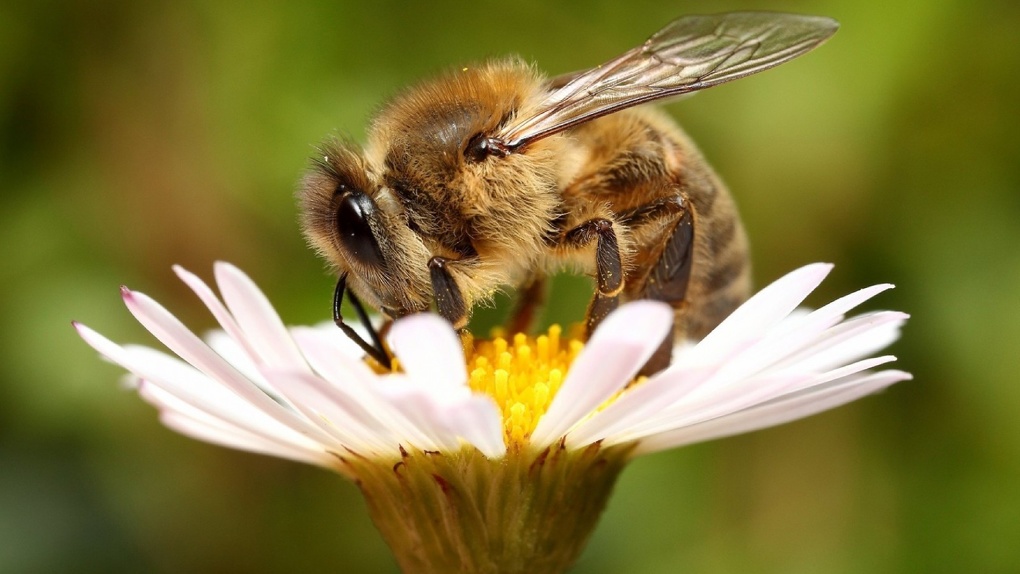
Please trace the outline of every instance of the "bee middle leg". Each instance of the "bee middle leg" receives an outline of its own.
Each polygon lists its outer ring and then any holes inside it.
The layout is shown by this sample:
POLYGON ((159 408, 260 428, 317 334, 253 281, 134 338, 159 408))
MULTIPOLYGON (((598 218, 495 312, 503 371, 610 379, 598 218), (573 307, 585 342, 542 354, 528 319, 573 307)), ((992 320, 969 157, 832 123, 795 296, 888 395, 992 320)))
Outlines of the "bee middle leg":
POLYGON ((511 335, 527 332, 533 322, 538 309, 544 303, 545 297, 546 282, 544 276, 537 275, 522 284, 517 293, 516 303, 507 323, 507 333, 511 335))
POLYGON ((618 242, 612 221, 606 218, 593 218, 564 233, 562 244, 577 248, 589 245, 592 241, 596 241, 596 277, 597 289, 588 308, 586 324, 586 331, 589 336, 606 316, 619 306, 619 297, 624 287, 622 259, 618 242))

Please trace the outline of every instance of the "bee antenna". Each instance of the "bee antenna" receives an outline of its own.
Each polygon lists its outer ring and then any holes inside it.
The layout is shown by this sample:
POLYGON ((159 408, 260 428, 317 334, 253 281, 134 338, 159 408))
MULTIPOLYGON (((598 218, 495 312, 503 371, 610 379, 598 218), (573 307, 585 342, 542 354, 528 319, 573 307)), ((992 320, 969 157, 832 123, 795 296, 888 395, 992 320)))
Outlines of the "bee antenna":
POLYGON ((368 355, 386 368, 391 368, 390 358, 383 345, 381 338, 373 326, 367 313, 361 302, 353 293, 346 290, 346 274, 339 277, 334 293, 333 304, 333 319, 335 324, 368 355), (367 342, 348 324, 344 322, 341 313, 341 307, 345 291, 362 324, 368 332, 373 344, 367 342))

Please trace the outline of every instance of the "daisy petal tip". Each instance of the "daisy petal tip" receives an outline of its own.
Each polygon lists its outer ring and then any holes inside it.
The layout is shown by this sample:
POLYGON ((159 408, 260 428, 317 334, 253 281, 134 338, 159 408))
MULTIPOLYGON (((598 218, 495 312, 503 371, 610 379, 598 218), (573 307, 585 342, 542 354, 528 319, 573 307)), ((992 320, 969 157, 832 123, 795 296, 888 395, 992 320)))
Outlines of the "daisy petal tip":
POLYGON ((823 277, 827 275, 831 272, 835 265, 830 262, 814 262, 806 265, 797 270, 793 271, 794 274, 800 271, 813 274, 819 274, 823 277))
POLYGON ((182 280, 186 282, 190 279, 197 278, 197 275, 188 270, 182 266, 178 264, 174 264, 171 268, 174 273, 182 280))
POLYGON ((246 273, 234 265, 225 261, 219 260, 214 262, 213 266, 216 283, 223 288, 224 284, 235 282, 247 283, 254 286, 254 283, 246 273))
POLYGON ((80 336, 85 339, 94 331, 82 323, 72 319, 71 324, 72 326, 78 334, 80 336))
POLYGON ((95 348, 96 346, 95 341, 104 340, 104 337, 89 327, 77 321, 72 321, 72 325, 78 334, 86 343, 95 348))
POLYGON ((912 381, 914 378, 913 374, 905 371, 894 370, 890 372, 890 376, 894 378, 894 382, 912 381))
POLYGON ((820 262, 807 265, 801 269, 811 276, 813 280, 820 282, 826 278, 831 272, 835 266, 833 263, 824 262, 820 262))
POLYGON ((231 275, 237 270, 232 265, 224 261, 218 260, 213 263, 213 271, 218 283, 223 281, 223 277, 231 275))

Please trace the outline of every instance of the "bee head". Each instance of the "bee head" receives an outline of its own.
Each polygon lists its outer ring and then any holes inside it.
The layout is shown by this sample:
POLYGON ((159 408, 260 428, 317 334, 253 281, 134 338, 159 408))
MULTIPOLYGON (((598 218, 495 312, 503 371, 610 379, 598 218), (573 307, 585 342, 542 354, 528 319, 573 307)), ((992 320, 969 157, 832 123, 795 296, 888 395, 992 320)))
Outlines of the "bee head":
POLYGON ((374 181, 361 154, 348 142, 333 140, 323 145, 312 169, 303 180, 298 194, 301 206, 303 230, 310 243, 346 280, 348 288, 372 305, 394 318, 428 308, 431 291, 427 270, 428 253, 421 241, 407 226, 399 205, 390 196, 387 190, 374 181))

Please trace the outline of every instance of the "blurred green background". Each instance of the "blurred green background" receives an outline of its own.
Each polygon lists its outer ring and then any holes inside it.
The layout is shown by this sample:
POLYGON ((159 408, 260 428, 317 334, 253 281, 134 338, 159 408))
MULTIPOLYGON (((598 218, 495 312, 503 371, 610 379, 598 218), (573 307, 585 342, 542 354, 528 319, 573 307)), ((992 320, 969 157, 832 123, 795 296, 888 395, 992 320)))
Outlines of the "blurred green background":
MULTIPOLYGON (((214 323, 169 270, 177 262, 210 279, 213 260, 234 261, 260 282, 290 324, 326 320, 332 283, 299 234, 292 191, 316 143, 334 130, 360 138, 373 108, 395 89, 449 66, 516 52, 554 74, 587 67, 629 49, 679 14, 743 9, 783 10, 835 16, 844 27, 828 45, 794 63, 669 106, 732 187, 752 238, 758 285, 812 260, 834 261, 837 269, 812 301, 817 304, 868 284, 891 281, 899 287, 870 306, 907 310, 914 316, 894 351, 916 380, 836 411, 783 427, 641 459, 628 469, 576 573, 771 572, 1020 572, 1020 388, 1016 374, 1020 319, 1020 4, 1011 0, 850 2, 816 0, 552 3, 526 1, 433 6, 427 3, 117 2, 0 2, 0 329, 0 572, 395 572, 355 487, 326 471, 197 443, 161 428, 152 409, 116 384, 121 371, 98 360, 68 325, 78 319, 119 341, 153 341, 122 307, 116 287, 124 283, 156 297, 198 330, 214 323)), ((563 305, 556 318, 580 317, 586 296, 584 282, 559 283, 563 305)))

